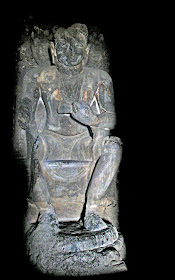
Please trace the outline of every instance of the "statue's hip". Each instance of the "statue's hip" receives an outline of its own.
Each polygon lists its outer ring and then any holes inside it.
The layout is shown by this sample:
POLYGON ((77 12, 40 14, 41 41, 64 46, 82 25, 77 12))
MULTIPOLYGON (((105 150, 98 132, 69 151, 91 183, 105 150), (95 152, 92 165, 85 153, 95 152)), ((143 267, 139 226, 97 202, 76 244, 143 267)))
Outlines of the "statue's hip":
POLYGON ((48 130, 44 130, 42 134, 39 135, 38 139, 37 152, 37 156, 39 161, 56 161, 60 160, 67 161, 93 161, 93 141, 88 131, 85 131, 77 135, 69 136, 61 135, 57 133, 48 130))

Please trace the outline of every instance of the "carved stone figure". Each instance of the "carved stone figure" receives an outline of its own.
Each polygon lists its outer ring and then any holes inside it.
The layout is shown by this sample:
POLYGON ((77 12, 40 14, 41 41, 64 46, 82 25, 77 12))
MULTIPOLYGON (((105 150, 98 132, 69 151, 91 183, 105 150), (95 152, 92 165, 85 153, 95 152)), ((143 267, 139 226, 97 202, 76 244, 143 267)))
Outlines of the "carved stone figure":
MULTIPOLYGON (((52 57, 52 66, 45 63, 39 66, 30 68, 23 77, 18 113, 18 121, 19 125, 26 136, 27 165, 29 170, 30 180, 27 200, 28 208, 25 219, 26 248, 31 261, 44 273, 56 275, 90 275, 122 271, 126 270, 125 260, 125 246, 122 235, 118 230, 118 196, 116 184, 117 175, 122 153, 121 142, 119 138, 111 135, 111 130, 116 126, 116 120, 113 87, 111 78, 107 72, 97 68, 87 67, 90 49, 88 42, 88 30, 84 24, 75 24, 66 29, 60 28, 54 29, 54 38, 50 43, 50 53, 47 58, 52 57)), ((39 42, 36 38, 32 50, 36 58, 40 57, 39 42)))

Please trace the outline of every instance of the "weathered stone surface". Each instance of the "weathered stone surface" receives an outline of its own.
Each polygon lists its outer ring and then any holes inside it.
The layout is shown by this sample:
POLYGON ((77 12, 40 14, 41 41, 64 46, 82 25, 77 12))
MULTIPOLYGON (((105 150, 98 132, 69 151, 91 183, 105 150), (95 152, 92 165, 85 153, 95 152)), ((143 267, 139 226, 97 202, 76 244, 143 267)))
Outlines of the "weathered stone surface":
POLYGON ((43 30, 36 26, 20 48, 19 78, 16 119, 17 135, 18 142, 22 143, 20 150, 22 157, 26 158, 26 163, 29 173, 28 200, 28 207, 25 220, 26 251, 32 263, 44 273, 56 275, 91 275, 116 272, 126 270, 125 260, 125 247, 122 235, 118 231, 118 193, 116 185, 117 176, 122 154, 122 144, 120 138, 110 135, 116 124, 115 106, 112 80, 108 73, 107 58, 105 52, 103 35, 91 35, 88 42, 88 30, 84 24, 75 24, 68 28, 53 28, 53 30, 43 30), (88 43, 92 41, 92 46, 88 43))
POLYGON ((85 228, 92 231, 98 231, 109 227, 107 225, 99 216, 99 215, 96 214, 92 212, 93 213, 90 213, 85 217, 84 222, 85 228))
POLYGON ((38 225, 30 229, 26 236, 27 238, 27 250, 32 264, 36 265, 39 269, 45 273, 56 275, 87 275, 100 274, 114 272, 125 271, 126 267, 122 258, 125 258, 125 249, 122 235, 118 233, 117 229, 110 224, 105 229, 97 231, 98 230, 93 231, 85 229, 81 221, 78 223, 58 223, 57 216, 51 213, 47 213, 40 216, 38 225))

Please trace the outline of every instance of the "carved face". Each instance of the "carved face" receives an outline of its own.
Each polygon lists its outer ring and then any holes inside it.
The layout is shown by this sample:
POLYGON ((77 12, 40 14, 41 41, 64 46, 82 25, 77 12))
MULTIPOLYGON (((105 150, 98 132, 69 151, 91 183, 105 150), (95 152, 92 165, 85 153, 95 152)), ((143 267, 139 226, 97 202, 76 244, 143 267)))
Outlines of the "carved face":
POLYGON ((84 57, 86 48, 86 45, 84 37, 80 34, 76 34, 76 36, 73 36, 68 33, 69 32, 64 32, 57 37, 57 41, 55 45, 58 61, 62 64, 66 66, 74 66, 79 65, 82 61, 84 57))

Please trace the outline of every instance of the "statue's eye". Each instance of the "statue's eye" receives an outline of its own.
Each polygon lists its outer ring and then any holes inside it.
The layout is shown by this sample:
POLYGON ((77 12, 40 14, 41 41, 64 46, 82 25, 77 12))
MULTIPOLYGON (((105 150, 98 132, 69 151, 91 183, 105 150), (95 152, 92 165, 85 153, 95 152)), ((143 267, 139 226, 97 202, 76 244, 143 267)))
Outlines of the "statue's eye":
POLYGON ((77 47, 76 52, 78 55, 82 55, 83 53, 83 52, 82 48, 78 48, 77 47))
POLYGON ((81 44, 77 44, 76 47, 76 53, 81 54, 83 53, 84 46, 81 44))
POLYGON ((67 42, 65 40, 61 40, 61 38, 57 43, 58 46, 60 47, 64 46, 67 42))
POLYGON ((83 44, 79 43, 77 43, 76 46, 78 49, 82 49, 83 48, 83 44))
POLYGON ((64 49, 68 49, 69 48, 69 44, 66 42, 62 42, 64 43, 61 43, 60 47, 64 49))

